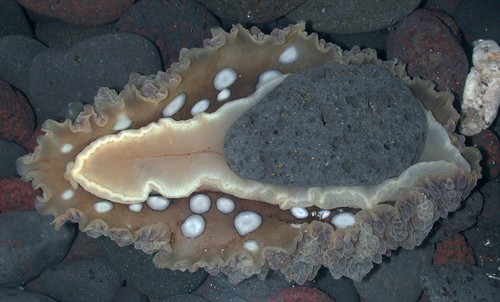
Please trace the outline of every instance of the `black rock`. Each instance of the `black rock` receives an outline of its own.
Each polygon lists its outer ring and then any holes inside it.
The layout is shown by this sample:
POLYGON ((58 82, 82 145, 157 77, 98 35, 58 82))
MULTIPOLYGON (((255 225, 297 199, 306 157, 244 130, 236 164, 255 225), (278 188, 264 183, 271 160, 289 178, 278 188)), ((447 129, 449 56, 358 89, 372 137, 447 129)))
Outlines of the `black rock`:
POLYGON ((29 72, 33 59, 38 53, 47 48, 46 46, 37 40, 26 36, 18 35, 11 35, 0 38, 0 77, 20 90, 26 95, 29 96, 29 72))
POLYGON ((68 102, 93 103, 99 87, 107 87, 120 91, 128 81, 130 74, 136 72, 143 74, 154 74, 161 69, 161 61, 156 47, 146 39, 138 35, 125 33, 98 36, 84 40, 67 49, 55 48, 49 48, 39 53, 33 60, 30 70, 30 92, 38 106, 37 115, 40 120, 48 118, 57 118, 64 117, 68 109, 68 102))
POLYGON ((94 241, 98 244, 99 249, 106 257, 111 266, 119 273, 120 277, 126 280, 127 284, 136 289, 150 298, 161 299, 165 299, 175 295, 189 293, 198 287, 206 277, 207 273, 201 269, 193 273, 156 268, 152 262, 153 255, 148 255, 132 246, 119 247, 117 244, 108 238, 101 237, 94 241))
POLYGON ((57 302, 57 301, 45 295, 38 293, 28 291, 19 289, 6 288, 2 289, 0 287, 0 301, 5 302, 57 302))
POLYGON ((419 280, 421 272, 424 268, 431 265, 434 249, 432 245, 428 245, 411 250, 401 249, 393 253, 391 257, 384 260, 382 264, 370 273, 360 282, 353 282, 360 296, 366 301, 375 302, 415 302, 421 294, 422 288, 419 280))
POLYGON ((18 2, 14 0, 2 0, 0 3, 0 37, 3 36, 17 34, 28 36, 32 37, 32 32, 27 18, 18 2))
POLYGON ((498 301, 498 289, 493 285, 493 281, 488 278, 480 268, 468 264, 449 265, 430 266, 424 269, 421 276, 421 282, 426 290, 425 297, 428 301, 435 302, 443 302, 454 301, 459 302, 482 301, 498 301))
POLYGON ((45 271, 40 277, 29 284, 28 288, 45 294, 55 298, 60 301, 99 301, 108 302, 112 301, 116 291, 119 290, 122 284, 118 275, 106 261, 103 257, 92 257, 94 258, 63 262, 45 271))
POLYGON ((74 226, 67 224, 63 225, 57 232, 51 223, 53 217, 42 216, 34 211, 16 211, 14 212, 4 213, 0 214, 0 286, 11 287, 18 286, 31 280, 39 275, 46 269, 62 261, 68 252, 73 241, 76 230, 74 226))
POLYGON ((0 138, 0 178, 11 176, 17 176, 16 167, 16 159, 26 154, 27 153, 24 148, 14 143, 0 138))

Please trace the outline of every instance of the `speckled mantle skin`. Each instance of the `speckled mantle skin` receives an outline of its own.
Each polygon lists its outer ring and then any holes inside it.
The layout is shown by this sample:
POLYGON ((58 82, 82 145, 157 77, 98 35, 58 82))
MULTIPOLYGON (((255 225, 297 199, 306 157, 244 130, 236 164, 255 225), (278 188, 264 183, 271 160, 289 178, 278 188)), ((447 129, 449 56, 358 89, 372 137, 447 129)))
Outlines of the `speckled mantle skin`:
MULTIPOLYGON (((304 23, 265 35, 254 28, 248 31, 237 25, 230 33, 215 29, 211 40, 205 41, 205 48, 181 51, 180 61, 168 70, 152 76, 132 75, 129 83, 120 94, 106 88, 100 88, 94 106, 87 105, 77 118, 59 123, 48 119, 42 127, 46 134, 38 138, 39 145, 34 153, 18 159, 18 170, 21 176, 45 193, 36 200, 37 211, 45 215, 54 215, 56 228, 68 221, 79 223, 80 229, 93 237, 108 236, 122 246, 131 244, 147 253, 157 252, 153 260, 158 267, 193 271, 201 267, 213 274, 221 272, 227 274, 232 282, 238 282, 253 275, 265 276, 269 269, 280 270, 287 278, 301 284, 314 278, 321 265, 328 267, 335 278, 346 276, 359 281, 376 263, 380 263, 383 255, 401 246, 409 250, 420 244, 438 219, 457 209, 475 185, 480 174, 478 149, 463 146, 463 139, 453 133, 459 116, 451 105, 452 97, 449 93, 436 93, 431 82, 406 78, 403 66, 379 60, 373 50, 359 50, 343 51, 335 45, 318 40, 317 35, 304 33, 304 23), (170 117, 173 124, 192 120, 191 109, 199 100, 209 99, 207 113, 217 116, 222 105, 252 95, 263 71, 279 70, 283 75, 327 63, 338 62, 344 64, 378 64, 393 72, 405 82, 429 113, 429 126, 437 129, 434 136, 428 137, 428 151, 421 161, 421 166, 438 167, 421 169, 401 180, 389 180, 375 188, 356 186, 345 188, 328 188, 337 194, 331 199, 314 198, 323 188, 308 191, 274 187, 288 194, 286 199, 273 198, 273 194, 260 193, 249 199, 245 186, 233 191, 226 189, 223 184, 201 185, 193 192, 174 196, 166 209, 156 210, 142 203, 139 209, 130 207, 134 202, 125 198, 105 202, 106 207, 101 207, 103 198, 95 187, 84 189, 71 172, 74 161, 89 144, 106 140, 104 136, 134 131, 160 120, 164 109, 181 95, 185 95, 184 104, 170 117), (185 238, 180 227, 192 211, 189 205, 190 196, 203 193, 212 201, 211 209, 201 214, 206 224, 203 233, 195 238, 185 238), (213 87, 213 80, 220 70, 229 67, 238 73, 237 79, 230 87, 231 95, 223 101, 216 101, 219 91, 213 87), (242 236, 234 228, 234 218, 243 211, 258 213, 263 221, 256 230, 242 236), (331 217, 343 211, 355 212, 355 223, 344 229, 336 229, 330 222, 331 217), (229 213, 223 213, 213 205, 219 197, 230 198, 236 207, 229 213), (287 210, 294 206, 308 207, 308 218, 298 219, 287 210), (282 63, 279 56, 289 49, 294 49, 298 55, 294 61, 282 63), (318 215, 320 208, 331 210, 330 217, 318 215), (247 242, 257 242, 257 248, 243 248, 247 242), (443 145, 450 147, 450 152, 439 149, 443 145), (358 193, 365 197, 355 198, 358 193)), ((145 175, 158 179, 166 175, 179 179, 206 167, 181 161, 176 171, 162 171, 163 175, 147 175, 148 171, 132 170, 122 171, 119 164, 113 167, 124 188, 129 184, 137 184, 145 175)), ((128 149, 106 144, 103 150, 127 154, 128 149)), ((192 141, 187 138, 171 144, 182 148, 192 141)), ((144 157, 148 156, 149 149, 145 149, 144 157)))

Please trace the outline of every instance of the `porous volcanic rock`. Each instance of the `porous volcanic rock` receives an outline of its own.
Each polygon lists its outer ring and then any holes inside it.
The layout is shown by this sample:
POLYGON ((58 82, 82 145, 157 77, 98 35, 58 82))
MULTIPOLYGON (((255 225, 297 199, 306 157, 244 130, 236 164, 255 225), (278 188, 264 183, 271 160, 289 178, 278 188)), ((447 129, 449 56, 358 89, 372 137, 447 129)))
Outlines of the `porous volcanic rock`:
POLYGON ((240 176, 269 183, 302 186, 375 184, 396 176, 419 159, 426 138, 426 120, 421 105, 406 85, 383 68, 371 64, 357 65, 344 65, 333 63, 290 75, 285 81, 235 122, 226 135, 224 150, 230 167, 240 176))

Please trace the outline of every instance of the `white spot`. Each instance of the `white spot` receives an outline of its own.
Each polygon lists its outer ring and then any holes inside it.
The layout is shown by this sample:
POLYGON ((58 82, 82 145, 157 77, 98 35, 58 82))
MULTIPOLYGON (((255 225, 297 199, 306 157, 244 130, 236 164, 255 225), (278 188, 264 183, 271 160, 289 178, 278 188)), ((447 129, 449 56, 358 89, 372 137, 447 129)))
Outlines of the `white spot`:
POLYGON ((340 229, 344 229, 347 227, 355 224, 354 214, 348 212, 344 212, 336 215, 332 218, 331 223, 336 227, 340 229))
POLYGON ((181 93, 169 102, 162 111, 163 118, 164 117, 170 117, 175 114, 181 109, 185 102, 186 97, 186 93, 181 93))
POLYGON ((68 200, 74 197, 74 191, 72 189, 68 189, 64 191, 61 195, 62 199, 67 200, 68 200))
POLYGON ((290 210, 292 215, 297 218, 300 219, 304 219, 308 217, 309 216, 309 212, 304 208, 298 207, 292 207, 290 210))
POLYGON ((64 144, 60 149, 60 152, 63 153, 67 153, 71 151, 74 147, 72 144, 68 143, 64 144))
POLYGON ((248 250, 252 252, 255 252, 259 250, 259 246, 256 240, 248 240, 243 243, 243 247, 248 250))
POLYGON ((256 213, 250 211, 246 211, 240 213, 236 216, 234 221, 234 225, 238 233, 243 236, 250 233, 254 231, 261 225, 262 221, 262 220, 261 216, 256 213))
POLYGON ((230 97, 231 93, 229 89, 226 88, 224 89, 218 93, 217 97, 217 101, 222 101, 226 100, 230 97))
POLYGON ((104 200, 102 201, 101 201, 94 203, 93 207, 96 212, 101 213, 106 213, 112 210, 113 209, 113 205, 111 202, 104 200))
POLYGON ((290 223, 289 224, 290 226, 297 229, 300 228, 302 228, 300 227, 304 224, 290 223))
POLYGON ((135 204, 131 204, 128 206, 129 210, 134 212, 138 213, 142 210, 143 206, 143 204, 142 203, 139 203, 135 204))
POLYGON ((282 74, 283 73, 278 70, 269 70, 262 72, 259 77, 258 82, 256 86, 256 90, 257 90, 263 85, 273 79, 278 77, 282 75, 282 74))
POLYGON ((207 195, 203 194, 198 194, 190 198, 190 208, 192 212, 200 214, 203 213, 207 212, 210 208, 211 204, 211 200, 210 199, 207 195))
POLYGON ((331 211, 329 210, 321 210, 317 212, 318 215, 317 216, 321 219, 325 219, 329 217, 331 213, 331 211))
POLYGON ((219 211, 223 213, 231 213, 235 208, 235 206, 234 201, 228 198, 224 197, 219 197, 216 202, 216 206, 219 211))
POLYGON ((203 217, 199 215, 192 215, 188 217, 187 217, 183 224, 181 225, 181 229, 182 233, 185 237, 192 238, 194 238, 202 234, 205 228, 205 223, 203 217))
POLYGON ((132 121, 126 114, 122 113, 117 116, 116 121, 113 127, 113 130, 117 131, 127 129, 132 123, 132 121))
POLYGON ((230 86, 234 83, 237 78, 237 74, 233 69, 229 68, 223 68, 223 69, 219 71, 215 77, 213 82, 214 86, 214 88, 220 91, 221 90, 230 86))
POLYGON ((208 99, 203 99, 199 101, 192 107, 191 111, 191 115, 193 115, 193 116, 199 113, 206 111, 206 110, 209 106, 210 102, 208 99))
POLYGON ((146 201, 147 204, 151 209, 160 211, 165 209, 169 206, 170 202, 167 198, 160 196, 149 196, 147 200, 146 201))
POLYGON ((297 46, 291 46, 282 52, 282 53, 279 57, 279 62, 283 64, 290 64, 295 62, 298 58, 298 51, 296 47, 297 46))

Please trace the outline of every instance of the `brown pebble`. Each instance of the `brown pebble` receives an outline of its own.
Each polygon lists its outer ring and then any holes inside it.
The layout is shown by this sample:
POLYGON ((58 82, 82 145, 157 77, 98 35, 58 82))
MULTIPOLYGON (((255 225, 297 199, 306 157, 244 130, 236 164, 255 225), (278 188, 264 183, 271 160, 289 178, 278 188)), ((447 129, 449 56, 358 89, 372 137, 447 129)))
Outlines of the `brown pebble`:
POLYGON ((27 100, 21 92, 15 89, 5 82, 0 81, 0 137, 10 141, 14 141, 19 143, 29 139, 35 126, 35 117, 32 109, 27 100))
POLYGON ((23 181, 19 177, 13 176, 0 179, 0 212, 3 213, 14 211, 33 210, 35 209, 34 203, 36 195, 41 195, 41 190, 34 190, 31 185, 23 181))
MULTIPOLYGON (((395 29, 389 32, 387 40, 387 50, 389 59, 398 59, 407 64, 407 71, 410 76, 414 77, 418 76, 436 82, 438 91, 445 91, 450 90, 457 96, 461 96, 463 91, 465 81, 469 68, 467 56, 458 40, 447 25, 430 10, 418 9, 395 25, 395 29)), ((446 18, 446 24, 454 21, 450 18, 446 18)))

